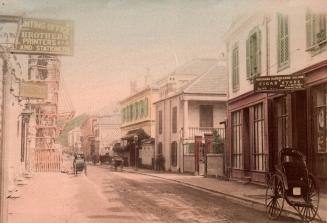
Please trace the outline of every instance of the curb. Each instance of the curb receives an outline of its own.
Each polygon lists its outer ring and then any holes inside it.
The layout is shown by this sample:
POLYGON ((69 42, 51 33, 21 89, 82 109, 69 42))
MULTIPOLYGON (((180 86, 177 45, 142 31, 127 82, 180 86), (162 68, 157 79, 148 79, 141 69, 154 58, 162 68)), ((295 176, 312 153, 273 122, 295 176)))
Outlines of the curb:
MULTIPOLYGON (((240 204, 251 208, 258 207, 258 208, 262 208, 262 210, 266 210, 265 206, 266 205, 260 202, 256 201, 255 201, 237 196, 219 191, 214 190, 199 186, 188 183, 178 180, 172 179, 168 179, 160 176, 152 175, 151 173, 147 173, 130 170, 123 169, 122 171, 125 172, 137 174, 144 175, 169 181, 177 183, 196 189, 212 193, 221 196, 221 197, 235 201, 241 201, 241 203, 240 204)), ((289 210, 283 209, 282 212, 285 216, 290 217, 296 220, 302 220, 297 213, 289 210)), ((326 221, 319 219, 316 216, 315 220, 318 222, 325 223, 326 221)))

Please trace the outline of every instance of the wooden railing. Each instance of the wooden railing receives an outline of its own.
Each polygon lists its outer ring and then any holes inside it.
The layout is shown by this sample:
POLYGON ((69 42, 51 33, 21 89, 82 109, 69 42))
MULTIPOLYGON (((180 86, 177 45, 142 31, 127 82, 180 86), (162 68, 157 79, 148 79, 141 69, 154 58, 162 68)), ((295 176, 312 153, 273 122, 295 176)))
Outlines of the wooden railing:
POLYGON ((223 139, 225 139, 225 130, 224 128, 220 128, 204 127, 190 127, 188 130, 188 134, 183 137, 186 139, 193 139, 195 135, 196 136, 199 135, 204 136, 204 134, 214 134, 215 130, 219 136, 223 139))

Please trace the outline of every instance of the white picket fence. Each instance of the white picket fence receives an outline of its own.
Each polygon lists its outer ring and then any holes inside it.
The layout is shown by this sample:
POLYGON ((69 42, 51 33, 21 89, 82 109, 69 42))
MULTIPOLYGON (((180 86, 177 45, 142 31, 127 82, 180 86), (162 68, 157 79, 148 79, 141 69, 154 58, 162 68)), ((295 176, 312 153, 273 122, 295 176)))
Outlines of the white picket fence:
POLYGON ((37 172, 60 172, 61 170, 62 165, 63 161, 62 151, 55 149, 42 149, 40 150, 35 150, 33 156, 33 162, 32 166, 34 171, 37 172))

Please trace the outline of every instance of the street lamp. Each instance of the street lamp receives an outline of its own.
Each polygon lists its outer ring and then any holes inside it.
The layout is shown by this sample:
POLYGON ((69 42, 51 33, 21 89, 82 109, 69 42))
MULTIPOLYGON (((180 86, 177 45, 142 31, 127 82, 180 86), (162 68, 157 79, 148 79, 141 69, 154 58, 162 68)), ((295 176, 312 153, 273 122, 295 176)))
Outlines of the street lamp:
POLYGON ((134 135, 134 150, 135 154, 134 152, 135 158, 135 170, 137 170, 137 156, 138 142, 138 136, 136 135, 134 135))

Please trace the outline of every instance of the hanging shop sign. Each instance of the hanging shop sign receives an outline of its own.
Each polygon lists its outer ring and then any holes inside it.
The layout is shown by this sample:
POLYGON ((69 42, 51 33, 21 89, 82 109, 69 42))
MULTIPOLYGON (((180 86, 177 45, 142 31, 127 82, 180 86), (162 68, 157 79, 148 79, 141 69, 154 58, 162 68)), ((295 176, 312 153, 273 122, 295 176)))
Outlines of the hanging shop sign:
POLYGON ((48 97, 48 87, 46 83, 34 81, 30 81, 26 82, 22 82, 20 83, 20 87, 19 96, 24 98, 37 99, 47 99, 48 97))
POLYGON ((20 26, 17 40, 14 48, 12 51, 16 53, 38 54, 61 55, 73 55, 73 25, 72 21, 60 20, 39 19, 29 18, 23 18, 20 26))
POLYGON ((302 90, 304 89, 304 75, 300 74, 302 75, 282 75, 264 76, 260 76, 255 78, 254 81, 254 91, 259 93, 262 92, 270 92, 274 93, 291 91, 302 90))

